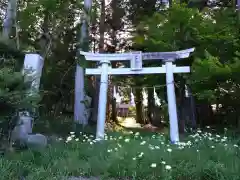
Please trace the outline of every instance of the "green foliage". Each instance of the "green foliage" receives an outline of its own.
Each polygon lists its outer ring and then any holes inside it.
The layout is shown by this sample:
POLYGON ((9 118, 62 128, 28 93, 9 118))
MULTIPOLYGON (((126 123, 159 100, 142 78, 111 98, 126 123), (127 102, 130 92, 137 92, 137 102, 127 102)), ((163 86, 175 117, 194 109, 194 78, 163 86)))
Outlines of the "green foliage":
POLYGON ((0 138, 4 138, 8 137, 9 133, 12 129, 16 123, 14 118, 13 118, 16 112, 21 109, 29 110, 33 110, 31 109, 37 106, 40 100, 40 95, 36 94, 36 95, 29 96, 29 91, 27 85, 24 81, 24 77, 22 73, 23 72, 20 72, 16 71, 18 64, 15 59, 5 58, 7 57, 11 57, 10 55, 6 56, 4 55, 8 54, 5 51, 5 54, 1 54, 0 65, 0 109, 1 107, 0 114, 0 120, 1 128, 0 127, 1 134, 0 138))
POLYGON ((27 85, 24 81, 24 76, 21 72, 16 71, 16 64, 17 64, 15 59, 7 59, 3 54, 0 60, 0 129, 1 149, 5 144, 5 140, 8 140, 10 133, 15 126, 17 118, 16 117, 16 113, 19 110, 33 110, 33 108, 37 107, 39 102, 41 98, 39 94, 29 95, 29 90, 27 85))
POLYGON ((39 180, 44 178, 48 180, 59 179, 71 176, 82 176, 99 177, 102 179, 119 178, 128 179, 148 179, 179 180, 183 179, 188 180, 193 179, 200 180, 204 179, 223 180, 237 180, 239 177, 239 152, 240 154, 239 145, 234 141, 223 135, 217 135, 210 132, 203 132, 200 131, 187 137, 183 142, 178 145, 173 145, 168 143, 164 135, 159 134, 132 132, 124 134, 120 133, 108 134, 105 138, 105 142, 95 142, 94 136, 81 133, 77 134, 72 133, 62 142, 54 144, 44 151, 36 152, 27 151, 19 154, 10 154, 6 157, 0 159, 1 167, 1 179, 9 178, 16 179, 21 176, 25 176, 26 180, 34 179, 39 180))
MULTIPOLYGON (((233 85, 239 81, 236 72, 239 72, 237 53, 240 44, 239 37, 239 24, 237 24, 237 15, 232 8, 225 9, 213 10, 205 8, 204 10, 200 12, 196 9, 192 9, 183 4, 174 4, 168 11, 155 13, 153 16, 145 18, 139 24, 134 38, 135 46, 138 47, 143 47, 145 51, 172 51, 195 47, 194 57, 187 60, 183 60, 176 63, 179 65, 192 65, 192 72, 190 76, 186 75, 176 75, 176 81, 180 80, 183 78, 188 79, 188 82, 193 90, 193 94, 198 98, 213 103, 213 100, 219 99, 218 89, 223 88, 225 89, 229 81, 234 81, 233 85)), ((158 84, 160 79, 147 76, 145 79, 145 84, 158 84)))
POLYGON ((129 114, 136 114, 136 107, 135 106, 131 106, 127 109, 129 110, 129 114))
POLYGON ((19 3, 19 14, 18 18, 21 29, 19 33, 21 42, 24 42, 20 45, 24 50, 34 52, 40 52, 41 56, 44 57, 44 66, 41 81, 41 86, 44 90, 43 99, 41 102, 44 113, 51 113, 55 115, 67 109, 64 107, 73 105, 74 83, 74 76, 78 59, 76 58, 77 52, 77 48, 79 39, 81 23, 79 19, 81 15, 83 7, 83 1, 75 1, 55 0, 51 1, 43 0, 28 0, 19 3))
POLYGON ((208 101, 213 103, 216 99, 218 97, 219 99, 219 95, 217 90, 215 89, 221 87, 222 83, 224 83, 229 79, 231 78, 231 64, 224 64, 220 62, 218 58, 214 57, 207 53, 206 54, 205 58, 201 59, 196 59, 192 65, 192 74, 189 79, 189 84, 191 84, 193 88, 192 91, 196 92, 196 96, 201 99, 207 99, 208 101))
POLYGON ((16 72, 14 66, 14 59, 6 59, 2 58, 2 61, 0 67, 0 93, 1 105, 4 109, 1 109, 1 113, 7 114, 8 110, 6 110, 9 109, 4 107, 9 107, 10 109, 9 110, 18 109, 27 109, 33 107, 31 106, 36 106, 39 101, 39 95, 36 95, 28 96, 28 91, 25 83, 24 82, 24 78, 21 72, 16 72))

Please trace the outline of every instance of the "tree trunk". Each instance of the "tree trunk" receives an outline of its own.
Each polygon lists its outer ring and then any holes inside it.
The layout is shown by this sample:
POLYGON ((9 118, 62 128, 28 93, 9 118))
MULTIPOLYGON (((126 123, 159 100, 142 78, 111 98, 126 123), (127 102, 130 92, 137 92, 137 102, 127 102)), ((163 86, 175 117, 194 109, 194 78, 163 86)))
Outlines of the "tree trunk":
POLYGON ((45 9, 44 13, 44 17, 42 27, 42 31, 43 31, 39 41, 40 47, 40 54, 43 58, 44 60, 47 53, 49 46, 48 47, 50 39, 49 34, 49 26, 50 14, 48 10, 49 9, 45 9))
MULTIPOLYGON (((101 0, 101 7, 100 24, 99 30, 100 34, 99 47, 99 52, 102 53, 104 52, 104 40, 105 24, 105 0, 101 0)), ((95 76, 95 93, 94 100, 93 115, 92 120, 95 122, 97 122, 98 112, 99 94, 100 88, 100 76, 95 76)), ((108 111, 108 106, 107 108, 107 113, 108 111)))
POLYGON ((189 96, 190 104, 191 118, 191 125, 193 129, 196 129, 197 128, 196 115, 196 108, 194 96, 193 97, 192 92, 190 88, 189 89, 189 94, 190 98, 189 96))
MULTIPOLYGON (((121 22, 121 19, 119 19, 118 11, 119 5, 119 0, 112 0, 111 4, 112 12, 112 21, 111 28, 112 30, 110 35, 112 43, 112 47, 111 45, 109 52, 114 53, 116 52, 117 44, 118 40, 117 39, 117 29, 114 25, 119 22, 121 22)), ((113 95, 109 98, 111 98, 111 103, 112 109, 111 107, 112 112, 111 114, 111 118, 113 122, 117 122, 117 114, 116 103, 116 99, 113 95)), ((112 68, 116 68, 117 63, 116 62, 112 62, 112 68)), ((112 82, 112 78, 111 76, 111 80, 112 82)), ((113 93, 113 90, 112 91, 113 93)))
POLYGON ((237 0, 237 4, 238 16, 238 21, 240 24, 240 0, 237 0))
POLYGON ((112 100, 111 105, 112 103, 112 107, 111 111, 112 109, 111 118, 113 122, 117 122, 117 115, 116 102, 116 98, 113 97, 112 100))
POLYGON ((136 119, 137 123, 144 124, 143 112, 142 97, 142 90, 138 88, 135 89, 136 101, 135 99, 136 107, 136 119))
POLYGON ((214 124, 214 117, 212 108, 210 104, 206 102, 201 102, 201 100, 198 104, 197 111, 197 116, 198 118, 199 116, 198 121, 201 126, 201 127, 210 126, 214 124), (200 118, 201 117, 203 118, 200 118))
POLYGON ((154 92, 152 88, 149 88, 148 91, 148 110, 147 114, 148 116, 148 120, 151 124, 155 123, 152 121, 154 121, 153 116, 155 103, 154 105, 155 101, 154 103, 154 92))
POLYGON ((4 39, 8 40, 9 39, 12 32, 13 27, 14 27, 16 22, 17 8, 18 1, 16 0, 9 0, 8 2, 7 9, 5 17, 3 24, 3 29, 2 34, 4 39))
POLYGON ((178 106, 178 117, 179 131, 180 133, 184 133, 185 127, 185 123, 187 119, 187 108, 188 108, 186 103, 185 94, 184 83, 182 83, 180 89, 179 88, 180 93, 179 94, 177 106, 178 106))
MULTIPOLYGON (((77 63, 76 67, 75 82, 75 94, 74 113, 74 120, 76 123, 86 125, 88 122, 88 120, 85 115, 86 111, 86 108, 84 103, 85 97, 84 78, 84 67, 77 63)), ((89 42, 88 25, 89 27, 88 17, 90 17, 90 12, 92 4, 92 0, 84 0, 84 8, 85 14, 82 21, 81 31, 80 46, 79 50, 85 51, 89 51, 89 42)), ((85 61, 85 58, 78 53, 78 58, 79 56, 80 61, 85 61)))

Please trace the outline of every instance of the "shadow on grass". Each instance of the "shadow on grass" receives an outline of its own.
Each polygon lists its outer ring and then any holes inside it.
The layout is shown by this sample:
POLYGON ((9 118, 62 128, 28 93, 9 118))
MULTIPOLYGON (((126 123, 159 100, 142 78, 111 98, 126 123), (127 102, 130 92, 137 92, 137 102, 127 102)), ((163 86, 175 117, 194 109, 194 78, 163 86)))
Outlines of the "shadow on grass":
POLYGON ((86 134, 94 134, 96 131, 96 125, 92 124, 87 126, 85 126, 78 124, 74 123, 73 118, 73 117, 62 116, 60 117, 42 117, 37 121, 35 122, 33 130, 35 132, 41 133, 47 135, 56 135, 65 137, 65 136, 69 135, 69 133, 75 131, 73 132, 78 133, 82 132, 86 134))
MULTIPOLYGON (((66 116, 62 116, 60 117, 42 117, 37 121, 35 123, 33 131, 47 135, 55 135, 59 136, 64 137, 68 136, 70 132, 76 132, 74 133, 78 134, 81 132, 87 135, 91 135, 95 136, 96 134, 96 129, 97 125, 93 123, 88 124, 90 125, 85 126, 78 124, 74 123, 73 118, 73 117, 66 116)), ((106 131, 109 135, 130 134, 140 133, 140 135, 144 137, 159 133, 168 134, 168 128, 163 127, 158 129, 156 132, 152 131, 151 129, 147 129, 143 127, 126 127, 122 125, 122 121, 118 121, 120 122, 107 122, 105 127, 106 131)))

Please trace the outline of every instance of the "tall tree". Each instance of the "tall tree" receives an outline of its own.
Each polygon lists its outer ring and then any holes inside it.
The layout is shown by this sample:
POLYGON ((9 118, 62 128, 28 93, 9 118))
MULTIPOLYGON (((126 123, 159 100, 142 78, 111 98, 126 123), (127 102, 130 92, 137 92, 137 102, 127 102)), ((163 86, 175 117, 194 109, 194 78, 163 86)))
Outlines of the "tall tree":
MULTIPOLYGON (((125 50, 128 39, 126 37, 124 38, 121 37, 121 33, 125 33, 126 34, 128 30, 125 26, 129 23, 128 22, 123 20, 126 19, 126 15, 125 11, 124 4, 121 0, 112 0, 110 4, 108 5, 106 19, 106 24, 109 40, 107 43, 106 51, 111 52, 109 53, 114 53, 125 50)), ((111 104, 111 120, 113 121, 117 121, 116 112, 116 100, 113 95, 113 90, 114 84, 115 82, 121 80, 115 76, 116 77, 112 76, 110 78, 110 85, 108 97, 109 97, 109 101, 111 104)), ((118 63, 119 62, 112 62, 111 66, 113 67, 111 68, 116 68, 118 63)))
MULTIPOLYGON (((75 82, 75 97, 74 114, 74 118, 75 122, 86 125, 88 123, 86 115, 85 98, 84 79, 84 61, 85 61, 84 57, 79 55, 79 52, 77 52, 80 62, 78 62, 76 67, 75 82)), ((82 18, 80 43, 79 48, 79 50, 85 51, 89 51, 89 32, 88 27, 89 29, 90 13, 92 4, 92 0, 84 0, 84 13, 82 18)))
MULTIPOLYGON (((98 49, 100 53, 103 53, 105 51, 104 47, 105 37, 104 39, 105 27, 105 18, 106 14, 105 5, 105 0, 101 0, 100 5, 100 15, 99 32, 99 37, 100 35, 99 41, 99 45, 98 49)), ((92 120, 95 122, 97 122, 98 111, 99 99, 99 94, 100 82, 100 78, 99 76, 95 76, 95 94, 93 100, 94 100, 93 109, 93 113, 92 120)), ((97 66, 99 65, 98 63, 97 66)))
POLYGON ((6 12, 3 24, 3 30, 2 34, 4 39, 9 39, 12 32, 13 27, 16 25, 17 6, 18 2, 17 0, 9 0, 8 3, 6 12))

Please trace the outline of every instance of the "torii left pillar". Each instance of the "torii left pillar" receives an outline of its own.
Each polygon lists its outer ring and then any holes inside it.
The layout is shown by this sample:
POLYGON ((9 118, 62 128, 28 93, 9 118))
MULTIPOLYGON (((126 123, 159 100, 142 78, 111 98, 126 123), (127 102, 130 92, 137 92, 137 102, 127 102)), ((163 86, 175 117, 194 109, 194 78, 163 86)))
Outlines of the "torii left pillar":
POLYGON ((101 74, 100 85, 99 102, 98 110, 97 127, 97 135, 96 133, 97 140, 99 140, 104 139, 104 135, 105 123, 106 116, 107 98, 107 91, 106 91, 108 88, 108 70, 110 63, 110 61, 108 60, 101 60, 100 63, 102 71, 101 74))

